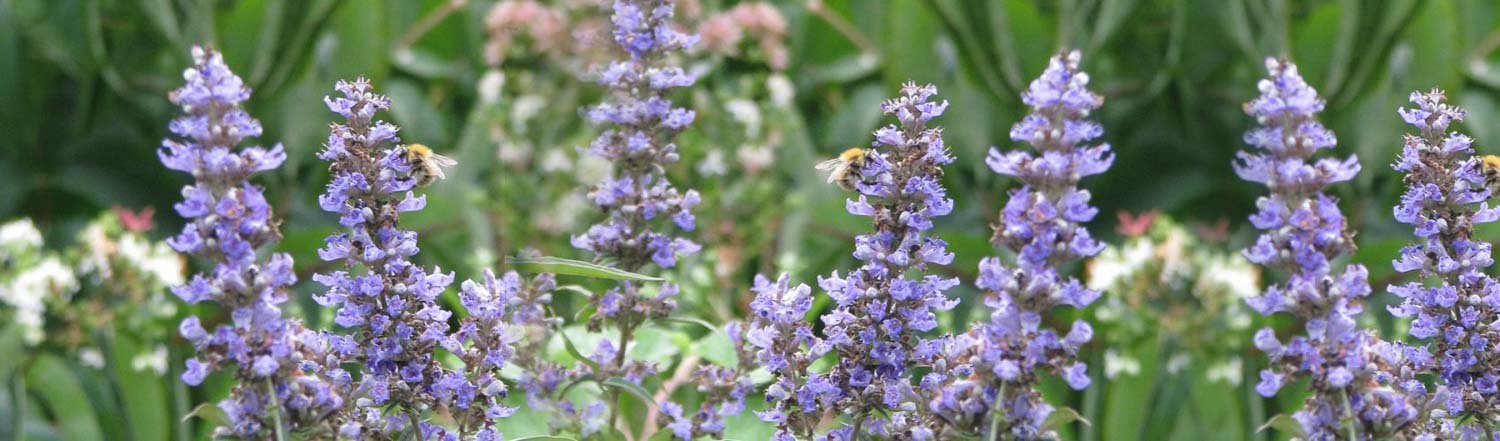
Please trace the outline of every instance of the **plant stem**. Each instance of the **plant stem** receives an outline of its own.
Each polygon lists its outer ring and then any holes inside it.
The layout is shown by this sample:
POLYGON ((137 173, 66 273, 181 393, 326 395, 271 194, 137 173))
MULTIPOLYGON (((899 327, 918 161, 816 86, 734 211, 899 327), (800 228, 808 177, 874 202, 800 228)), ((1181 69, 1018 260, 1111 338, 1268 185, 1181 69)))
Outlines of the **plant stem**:
POLYGON ((1350 440, 1353 441, 1360 441, 1358 430, 1358 419, 1352 410, 1352 406, 1349 399, 1349 395, 1347 389, 1342 389, 1341 392, 1344 409, 1350 420, 1349 432, 1350 440))
POLYGON ((857 47, 866 55, 878 55, 879 50, 874 43, 854 26, 835 11, 828 9, 822 0, 808 0, 805 5, 809 11, 823 20, 857 47))
POLYGON ((413 440, 420 441, 422 440, 422 436, 420 432, 420 420, 417 415, 417 414, 408 409, 407 414, 410 420, 412 428, 412 432, 413 440))
POLYGON ((989 441, 1001 441, 1004 432, 1000 428, 1004 420, 1005 413, 1004 409, 1005 401, 1005 397, 1009 383, 1003 381, 995 400, 995 404, 992 408, 988 431, 985 439, 989 441))
POLYGON ((279 399, 276 392, 273 380, 268 377, 265 382, 268 398, 273 403, 271 408, 268 410, 271 416, 274 427, 273 433, 275 441, 286 441, 281 408, 279 399))
MULTIPOLYGON (((614 363, 614 369, 623 374, 626 358, 626 350, 629 341, 632 335, 633 326, 627 326, 626 323, 621 322, 619 327, 620 329, 620 345, 617 351, 614 363)), ((610 396, 610 415, 609 424, 623 435, 628 436, 628 424, 623 428, 619 427, 618 412, 620 404, 619 400, 620 396, 618 389, 612 389, 610 396)))
POLYGON ((405 33, 400 38, 394 46, 393 54, 402 54, 412 46, 415 42, 466 3, 462 0, 452 0, 439 4, 430 14, 424 16, 405 33))

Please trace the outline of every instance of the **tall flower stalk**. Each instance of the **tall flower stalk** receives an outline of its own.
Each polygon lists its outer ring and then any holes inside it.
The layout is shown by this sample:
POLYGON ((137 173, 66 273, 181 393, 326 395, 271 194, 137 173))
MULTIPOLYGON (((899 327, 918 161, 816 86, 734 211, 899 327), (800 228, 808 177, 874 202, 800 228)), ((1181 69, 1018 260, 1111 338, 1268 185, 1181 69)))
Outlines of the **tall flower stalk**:
POLYGON ((1045 317, 1061 306, 1083 309, 1099 297, 1099 292, 1086 287, 1076 278, 1059 274, 1058 268, 1065 263, 1098 254, 1105 246, 1093 238, 1083 224, 1092 220, 1099 210, 1089 205, 1091 193, 1078 188, 1079 179, 1105 172, 1114 161, 1108 144, 1087 145, 1103 134, 1100 124, 1086 119, 1104 100, 1086 88, 1090 77, 1079 69, 1081 53, 1067 50, 1051 58, 1047 68, 1021 96, 1032 112, 1011 128, 1011 140, 1029 144, 1036 152, 992 148, 986 162, 995 173, 1016 177, 1024 186, 1011 191, 990 242, 1014 252, 1017 258, 1009 266, 994 256, 981 260, 976 286, 986 292, 985 303, 992 310, 988 321, 945 343, 944 355, 924 384, 935 390, 928 407, 958 432, 1008 434, 1018 439, 1049 439, 1057 436, 1042 424, 1055 409, 1036 388, 1040 372, 1059 374, 1073 389, 1082 390, 1091 384, 1085 364, 1076 359, 1079 348, 1092 339, 1093 330, 1086 321, 1075 320, 1065 335, 1041 325, 1045 317))
POLYGON ((1406 173, 1407 190, 1394 210, 1396 220, 1413 226, 1417 242, 1404 247, 1393 265, 1398 272, 1416 272, 1421 279, 1388 287, 1389 291, 1405 301, 1389 310, 1398 317, 1415 317, 1409 330, 1410 336, 1425 340, 1435 358, 1428 366, 1440 379, 1437 393, 1448 415, 1472 417, 1478 432, 1494 433, 1492 428, 1500 414, 1500 397, 1496 382, 1500 380, 1500 356, 1493 348, 1500 339, 1500 331, 1494 327, 1500 320, 1500 285, 1484 271, 1493 264, 1491 244, 1474 239, 1474 225, 1500 220, 1500 209, 1485 203, 1491 196, 1481 159, 1473 156, 1473 139, 1461 133, 1448 131, 1450 125, 1465 119, 1465 109, 1447 104, 1442 90, 1427 93, 1413 92, 1409 100, 1417 107, 1399 109, 1404 120, 1419 130, 1417 135, 1406 134, 1403 150, 1393 169, 1406 173))
POLYGON ((185 112, 168 126, 177 139, 166 139, 158 155, 167 168, 191 174, 195 182, 182 189, 184 200, 173 207, 187 222, 182 231, 167 241, 177 252, 199 256, 214 268, 194 275, 189 282, 171 289, 188 304, 215 303, 227 314, 227 322, 212 324, 211 332, 197 315, 183 319, 178 332, 196 349, 196 356, 187 360, 182 381, 197 387, 211 371, 225 371, 237 381, 229 396, 217 405, 228 416, 227 426, 216 429, 220 434, 248 439, 284 439, 289 432, 330 433, 341 418, 350 381, 327 337, 282 316, 281 305, 287 301, 288 289, 296 280, 291 256, 280 252, 264 258, 256 252, 281 240, 278 222, 261 188, 249 181, 254 174, 278 168, 286 158, 283 148, 237 147, 244 138, 258 137, 263 129, 239 106, 251 96, 241 79, 229 70, 218 51, 197 47, 191 50, 195 65, 183 71, 186 84, 170 93, 171 101, 185 112))
POLYGON ((515 410, 500 403, 508 392, 498 373, 513 355, 514 336, 507 330, 507 308, 518 290, 510 277, 498 279, 486 269, 483 282, 464 281, 459 299, 468 313, 455 331, 448 325, 453 313, 437 301, 455 277, 436 268, 429 271, 410 261, 418 252, 417 233, 400 227, 400 213, 422 210, 427 199, 413 192, 419 181, 392 124, 374 119, 376 113, 391 106, 389 98, 374 93, 369 82, 362 78, 352 82, 339 81, 335 88, 344 96, 324 98, 328 108, 346 119, 335 125, 319 158, 328 161, 332 179, 319 199, 320 208, 339 215, 339 221, 348 231, 332 233, 319 253, 322 260, 343 263, 345 269, 313 276, 328 291, 314 298, 325 307, 336 307, 335 324, 355 330, 334 345, 347 361, 362 364, 358 404, 363 418, 341 428, 342 435, 353 438, 390 435, 400 430, 418 430, 424 439, 446 439, 451 436, 489 438, 498 436, 497 421, 515 410), (420 421, 425 409, 446 408, 458 426, 454 429, 420 421), (439 348, 462 360, 464 369, 450 369, 439 360, 439 348))
MULTIPOLYGON (((695 119, 694 111, 674 106, 667 95, 674 89, 692 85, 696 78, 669 63, 668 56, 688 49, 698 37, 675 31, 670 24, 675 9, 669 0, 616 0, 612 10, 613 39, 628 58, 611 63, 600 74, 598 82, 609 89, 604 102, 587 110, 589 121, 606 127, 591 144, 588 152, 613 163, 613 175, 590 189, 589 196, 605 214, 605 219, 571 240, 574 247, 592 252, 596 260, 629 271, 637 271, 653 263, 662 269, 675 267, 679 256, 696 253, 701 247, 689 239, 671 236, 664 224, 669 222, 684 231, 693 231, 696 221, 691 211, 701 200, 696 190, 679 191, 667 179, 664 167, 679 161, 675 137, 695 119)), ((644 296, 638 283, 622 282, 619 286, 591 298, 595 311, 587 327, 598 333, 609 323, 618 331, 618 340, 602 339, 593 354, 596 379, 620 377, 637 384, 657 371, 653 364, 628 360, 626 355, 635 330, 648 319, 668 316, 676 307, 677 285, 665 284, 651 297, 644 296)), ((615 424, 619 394, 611 391, 611 424, 615 424)))
POLYGON ((775 441, 790 441, 813 438, 824 409, 831 408, 838 395, 827 377, 811 375, 808 370, 812 363, 827 353, 831 348, 813 333, 812 325, 805 318, 814 304, 810 287, 805 284, 789 287, 790 276, 784 273, 774 282, 760 275, 756 276, 751 290, 756 294, 750 305, 751 312, 745 337, 746 349, 759 365, 764 366, 774 379, 765 392, 765 397, 771 408, 757 413, 759 419, 776 425, 775 441))
POLYGON ((1306 331, 1283 344, 1269 327, 1259 330, 1254 337, 1255 346, 1270 357, 1271 366, 1261 372, 1257 392, 1266 397, 1274 396, 1284 384, 1306 377, 1311 394, 1294 416, 1310 439, 1371 439, 1412 430, 1420 412, 1412 402, 1426 396, 1423 385, 1410 377, 1407 356, 1419 362, 1425 355, 1420 351, 1403 351, 1400 346, 1381 341, 1372 331, 1358 328, 1354 318, 1362 311, 1360 300, 1370 294, 1366 269, 1358 263, 1335 269, 1333 260, 1354 251, 1353 235, 1334 198, 1323 191, 1332 184, 1352 179, 1361 168, 1353 154, 1345 159, 1313 157, 1319 151, 1335 147, 1336 136, 1313 118, 1326 104, 1298 73, 1296 66, 1285 59, 1267 58, 1268 77, 1259 82, 1260 96, 1245 104, 1245 111, 1262 125, 1246 133, 1244 141, 1260 150, 1240 153, 1234 169, 1243 179, 1265 185, 1272 193, 1257 200, 1258 210, 1249 220, 1264 233, 1243 253, 1250 262, 1287 273, 1285 282, 1270 284, 1261 295, 1246 300, 1251 307, 1265 316, 1286 311, 1303 321, 1306 331))
POLYGON ((872 231, 855 237, 854 257, 864 264, 843 277, 836 272, 817 281, 835 302, 835 308, 821 317, 827 350, 836 355, 836 363, 828 373, 812 376, 803 387, 820 398, 798 397, 802 403, 819 402, 852 418, 851 425, 831 432, 831 438, 850 439, 871 435, 900 439, 926 437, 925 428, 914 425, 915 397, 911 376, 914 368, 928 360, 937 344, 921 335, 937 328, 936 312, 953 308, 958 301, 947 298, 945 292, 959 283, 957 279, 929 273, 929 265, 948 265, 953 258, 944 241, 930 233, 935 218, 949 214, 954 206, 940 182, 942 166, 953 161, 943 141, 941 128, 928 127, 929 122, 943 113, 948 103, 929 101, 937 93, 936 87, 908 82, 902 87, 901 96, 881 104, 885 114, 897 116, 898 122, 876 130, 872 149, 867 151, 857 198, 846 201, 848 213, 872 218, 872 231))

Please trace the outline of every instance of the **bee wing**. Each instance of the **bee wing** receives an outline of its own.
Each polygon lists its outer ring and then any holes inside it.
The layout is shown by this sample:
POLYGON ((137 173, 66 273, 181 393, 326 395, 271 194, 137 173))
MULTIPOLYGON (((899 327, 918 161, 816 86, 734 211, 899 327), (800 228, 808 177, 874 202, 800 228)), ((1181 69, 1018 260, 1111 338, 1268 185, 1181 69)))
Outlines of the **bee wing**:
POLYGON ((457 161, 449 157, 442 155, 433 153, 430 157, 430 161, 437 165, 441 167, 447 167, 456 165, 457 161))
POLYGON ((815 169, 828 173, 826 183, 835 183, 839 178, 839 176, 844 174, 849 164, 841 159, 836 158, 823 161, 815 166, 815 169))

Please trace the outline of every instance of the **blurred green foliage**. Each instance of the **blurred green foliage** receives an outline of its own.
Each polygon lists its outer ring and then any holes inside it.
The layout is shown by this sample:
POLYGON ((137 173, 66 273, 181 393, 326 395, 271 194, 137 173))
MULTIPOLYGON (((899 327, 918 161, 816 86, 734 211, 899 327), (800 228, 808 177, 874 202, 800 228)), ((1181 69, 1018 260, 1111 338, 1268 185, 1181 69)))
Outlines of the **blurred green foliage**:
MULTIPOLYGON (((1157 209, 1192 226, 1228 219, 1229 250, 1251 238, 1245 219, 1261 189, 1237 179, 1229 166, 1251 121, 1239 107, 1254 95, 1264 56, 1289 55, 1330 102, 1323 118, 1340 136, 1339 154, 1357 153, 1365 170, 1354 183, 1335 188, 1361 239, 1356 261, 1368 265, 1375 288, 1398 280, 1388 262, 1409 236, 1389 215, 1402 183, 1388 167, 1401 145, 1402 126, 1395 111, 1412 91, 1439 87, 1470 111, 1467 125, 1481 151, 1500 136, 1500 5, 1490 0, 784 0, 773 2, 787 19, 788 76, 796 92, 793 107, 776 113, 788 130, 776 145, 773 170, 743 186, 737 173, 706 180, 686 170, 711 149, 736 150, 711 123, 688 132, 679 187, 702 189, 729 233, 701 233, 756 252, 726 274, 704 268, 721 257, 707 256, 671 277, 700 280, 691 315, 728 319, 739 313, 753 272, 790 271, 802 282, 850 264, 851 236, 865 226, 843 212, 843 195, 823 184, 810 165, 848 146, 867 144, 879 120, 878 103, 908 79, 936 84, 953 106, 939 122, 957 158, 945 178, 958 207, 937 229, 959 256, 949 270, 970 283, 978 259, 991 253, 988 225, 1010 183, 982 165, 989 145, 1009 146, 1008 128, 1023 112, 1017 95, 1059 47, 1078 47, 1106 104, 1097 117, 1119 157, 1110 173, 1086 181, 1103 213, 1091 228, 1111 243, 1121 243, 1113 213, 1157 209)), ((259 143, 284 143, 288 164, 264 182, 286 224, 283 248, 298 258, 302 277, 320 269, 314 251, 336 223, 313 204, 327 176, 315 158, 331 118, 320 101, 336 79, 365 75, 396 102, 391 117, 406 138, 452 150, 462 163, 454 179, 433 188, 428 210, 408 220, 424 234, 423 260, 470 275, 528 246, 572 258, 565 234, 531 235, 529 202, 516 199, 545 186, 565 191, 581 183, 498 165, 490 132, 497 109, 482 104, 478 85, 486 69, 484 16, 494 2, 428 0, 0 0, 0 219, 33 218, 55 243, 64 243, 102 210, 115 206, 161 209, 159 238, 181 225, 169 208, 188 177, 165 172, 154 153, 175 110, 164 95, 179 84, 191 44, 215 44, 255 91, 248 110, 266 125, 259 143)), ((223 394, 223 383, 189 391, 171 377, 144 396, 126 376, 88 371, 54 354, 38 353, 1 363, 0 439, 190 439, 202 434, 187 423, 145 429, 135 412, 151 408, 151 420, 180 421, 192 404, 223 394), (23 420, 57 429, 12 431, 23 420)), ((1178 379, 1166 372, 1160 341, 1144 339, 1138 351, 1141 374, 1076 393, 1053 387, 1054 400, 1080 410, 1092 425, 1072 425, 1065 435, 1079 440, 1274 439, 1254 427, 1300 402, 1296 396, 1262 400, 1247 388, 1178 379)), ((557 135, 540 148, 572 148, 588 139, 572 103, 588 103, 599 90, 546 68, 544 59, 521 59, 509 67, 534 70, 531 84, 512 74, 508 87, 546 91, 550 104, 539 118, 557 135)), ((763 78, 764 69, 720 60, 703 90, 732 91, 746 87, 720 78, 763 78)), ((948 321, 957 330, 978 314, 972 288, 948 321)), ((713 93, 685 98, 710 120, 726 98, 713 93)), ((1377 307, 1366 307, 1368 323, 1393 338, 1400 327, 1377 307)), ((753 420, 734 422, 730 438, 764 437, 753 420)), ((1252 350, 1243 354, 1248 379, 1262 358, 1252 350)), ((189 348, 171 344, 173 370, 189 348)), ((734 1, 702 0, 707 10, 723 10, 734 1)), ((1500 230, 1480 230, 1480 238, 1495 239, 1500 230)), ((140 343, 114 342, 133 352, 140 343)), ((324 319, 308 308, 313 325, 324 319)), ((1100 370, 1100 350, 1090 368, 1100 370)))

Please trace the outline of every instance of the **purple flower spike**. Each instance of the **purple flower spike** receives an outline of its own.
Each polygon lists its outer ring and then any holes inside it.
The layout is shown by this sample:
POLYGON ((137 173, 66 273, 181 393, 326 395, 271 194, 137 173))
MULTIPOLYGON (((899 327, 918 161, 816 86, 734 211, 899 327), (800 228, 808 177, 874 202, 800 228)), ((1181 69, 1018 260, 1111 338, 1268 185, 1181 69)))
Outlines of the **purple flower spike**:
MULTIPOLYGON (((663 62, 669 54, 685 49, 697 38, 672 30, 673 5, 668 0, 617 0, 613 5, 614 40, 631 58, 615 62, 601 72, 600 83, 609 89, 604 102, 586 110, 587 117, 605 129, 592 143, 588 152, 614 163, 613 176, 592 187, 588 196, 606 215, 604 220, 571 239, 574 247, 590 251, 600 261, 611 261, 620 268, 634 272, 653 263, 660 268, 674 268, 680 257, 696 253, 701 247, 697 243, 668 233, 673 226, 687 232, 696 228, 692 209, 702 200, 695 190, 680 191, 667 180, 664 167, 680 160, 674 139, 693 118, 693 111, 674 106, 667 96, 671 90, 691 85, 695 80, 679 68, 663 62)), ((607 320, 625 328, 633 328, 648 318, 667 316, 676 307, 675 286, 667 284, 655 298, 642 296, 639 284, 626 283, 592 299, 598 311, 589 322, 590 330, 599 331, 607 320)), ((623 363, 614 363, 618 369, 624 369, 623 363)))
POLYGON ((196 182, 182 189, 184 200, 174 207, 188 223, 169 243, 181 253, 199 256, 213 265, 213 269, 195 275, 189 282, 172 290, 187 303, 215 302, 228 313, 228 322, 204 323, 190 315, 179 326, 180 333, 193 344, 197 356, 188 360, 181 380, 190 385, 200 385, 210 373, 223 370, 239 382, 218 406, 228 416, 227 425, 216 429, 218 436, 251 439, 267 439, 273 431, 332 431, 346 415, 345 402, 351 391, 339 357, 329 350, 330 336, 305 329, 299 322, 283 318, 280 306, 287 301, 288 289, 296 280, 290 255, 277 253, 263 259, 255 251, 280 241, 279 223, 261 188, 249 181, 253 174, 278 168, 285 159, 283 148, 237 147, 243 139, 261 135, 261 124, 239 107, 251 95, 241 79, 229 70, 217 50, 195 47, 191 52, 196 65, 185 70, 186 84, 172 92, 169 98, 185 112, 168 126, 179 139, 166 139, 158 155, 167 168, 191 174, 196 182))
MULTIPOLYGON (((463 281, 458 299, 469 315, 458 322, 459 329, 450 329, 449 320, 454 314, 437 301, 455 277, 438 269, 427 270, 410 261, 419 252, 417 232, 400 228, 400 213, 422 210, 426 198, 414 193, 418 181, 395 126, 375 119, 378 112, 390 108, 390 98, 374 93, 370 83, 362 78, 353 82, 339 81, 334 88, 343 96, 324 98, 329 109, 346 120, 333 126, 326 148, 317 156, 330 163, 331 180, 318 202, 321 208, 336 215, 347 230, 331 234, 319 254, 326 260, 342 262, 343 269, 314 275, 314 280, 327 289, 314 298, 323 306, 335 309, 335 323, 355 331, 344 339, 346 362, 356 362, 363 367, 358 389, 366 395, 356 402, 361 418, 346 423, 340 430, 345 436, 375 438, 400 436, 410 416, 441 405, 471 433, 498 434, 497 421, 514 411, 501 403, 508 392, 498 373, 514 355, 514 337, 506 328, 511 303, 518 290, 519 278, 512 273, 498 279, 486 269, 482 282, 463 281), (438 358, 439 350, 451 353, 464 363, 461 370, 445 367, 438 358), (393 419, 403 424, 387 424, 393 419)), ((419 429, 425 439, 447 439, 458 435, 449 428, 424 422, 419 429)))
POLYGON ((969 333, 948 338, 923 384, 930 398, 928 408, 936 415, 934 431, 945 433, 1008 433, 1019 439, 1055 439, 1056 433, 1041 426, 1054 409, 1034 387, 1042 371, 1061 377, 1074 389, 1087 388, 1091 382, 1086 365, 1077 360, 1077 351, 1092 339, 1093 329, 1085 322, 1076 320, 1066 332, 1042 327, 1043 317, 1059 306, 1085 308, 1101 295, 1075 279, 1058 273, 1060 264, 1098 254, 1104 247, 1083 226, 1098 213, 1089 203, 1090 193, 1077 187, 1081 178, 1105 172, 1115 159, 1107 144, 1088 145, 1103 134, 1101 125, 1085 118, 1104 103, 1102 97, 1088 90, 1089 75, 1079 70, 1080 52, 1067 51, 1052 57, 1046 71, 1023 92, 1022 99, 1033 111, 1012 127, 1011 140, 1028 144, 1035 151, 991 149, 986 163, 998 174, 1016 177, 1024 186, 1011 192, 995 227, 992 243, 1016 253, 1017 259, 1009 265, 992 256, 981 261, 976 286, 986 292, 985 304, 992 310, 988 321, 976 325, 969 333), (997 428, 988 427, 995 412, 1004 414, 997 428))
POLYGON ((1259 82, 1260 96, 1245 105, 1245 111, 1261 124, 1244 135, 1246 142, 1258 150, 1240 152, 1233 169, 1245 180, 1265 184, 1271 193, 1257 200, 1258 211, 1249 219, 1263 233, 1243 254, 1254 263, 1287 273, 1285 282, 1268 285, 1264 293, 1246 302, 1260 314, 1289 313, 1304 321, 1307 330, 1282 342, 1269 327, 1256 333, 1255 346, 1270 356, 1270 367, 1262 371, 1256 391, 1265 397, 1273 396, 1286 385, 1307 378, 1312 394, 1292 417, 1300 422, 1309 439, 1371 439, 1404 438, 1419 429, 1418 411, 1427 393, 1419 382, 1410 381, 1414 356, 1400 345, 1381 341, 1372 331, 1359 328, 1354 321, 1370 291, 1365 267, 1355 264, 1336 269, 1332 262, 1354 250, 1353 236, 1334 198, 1323 191, 1331 184, 1351 180, 1360 170, 1357 158, 1313 158, 1317 152, 1335 147, 1336 136, 1313 118, 1326 104, 1298 73, 1296 66, 1285 59, 1267 58, 1268 77, 1259 82))
POLYGON ((1443 402, 1449 414, 1474 416, 1467 428, 1479 428, 1500 416, 1500 398, 1495 385, 1500 373, 1500 360, 1491 344, 1500 340, 1500 332, 1493 324, 1500 320, 1500 285, 1484 271, 1493 264, 1491 244, 1474 239, 1474 225, 1496 221, 1498 210, 1486 202, 1491 196, 1481 159, 1473 156, 1472 139, 1461 133, 1447 131, 1450 124, 1463 121, 1465 109, 1447 104, 1443 91, 1435 90, 1428 93, 1412 92, 1410 100, 1417 108, 1400 109, 1400 115, 1421 133, 1406 136, 1403 150, 1393 168, 1406 174, 1407 191, 1393 211, 1397 220, 1413 226, 1417 241, 1404 248, 1394 265, 1398 272, 1416 272, 1420 280, 1390 286, 1388 290, 1405 301, 1389 310, 1395 316, 1413 318, 1410 335, 1427 340, 1421 350, 1435 357, 1424 367, 1439 377, 1437 396, 1449 397, 1443 402))
MULTIPOLYGON (((926 124, 943 112, 948 103, 931 101, 937 88, 908 82, 898 97, 882 104, 883 111, 899 120, 875 132, 877 143, 867 154, 866 181, 859 184, 858 202, 849 201, 849 213, 873 218, 873 232, 856 236, 854 256, 864 265, 842 277, 836 272, 818 283, 836 302, 834 309, 822 316, 825 338, 814 344, 813 353, 835 352, 837 363, 829 372, 810 376, 801 386, 784 380, 777 394, 798 404, 777 403, 779 415, 770 415, 791 422, 817 420, 816 409, 836 409, 852 416, 857 427, 872 434, 904 434, 916 428, 911 371, 934 356, 937 343, 922 336, 937 328, 936 312, 952 309, 958 301, 947 298, 946 291, 957 285, 959 280, 928 273, 931 266, 947 265, 952 259, 945 242, 931 233, 933 219, 950 214, 954 205, 941 184, 942 166, 953 160, 943 143, 941 129, 926 124)), ((779 289, 763 291, 757 302, 764 304, 778 301, 764 298, 767 292, 785 291, 783 280, 779 289)), ((766 361, 780 365, 786 363, 784 354, 766 361)), ((805 312, 800 293, 793 305, 805 312)), ((783 424, 783 434, 795 424, 783 424)), ((776 313, 784 317, 796 311, 776 313)))

